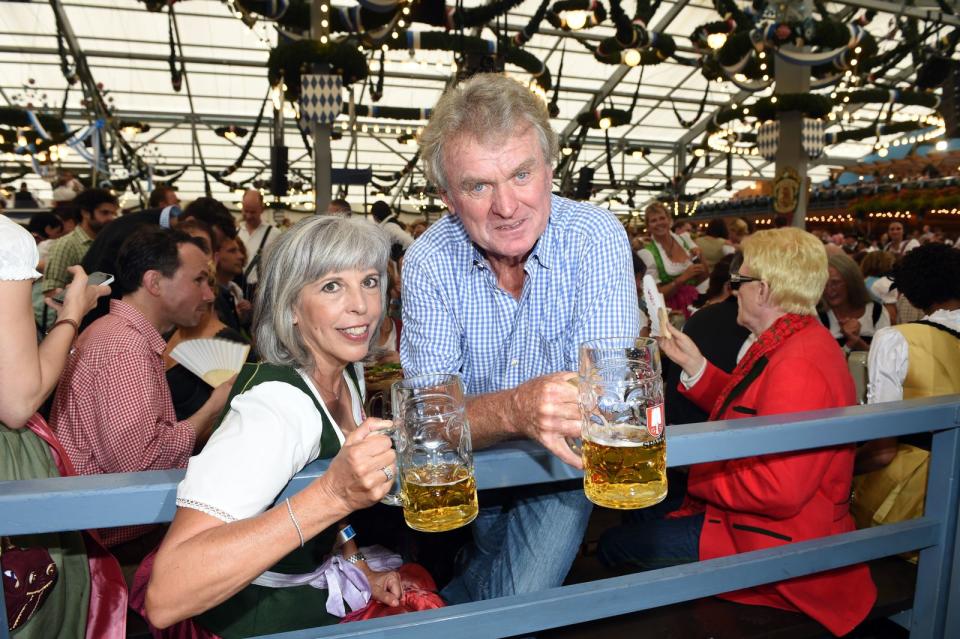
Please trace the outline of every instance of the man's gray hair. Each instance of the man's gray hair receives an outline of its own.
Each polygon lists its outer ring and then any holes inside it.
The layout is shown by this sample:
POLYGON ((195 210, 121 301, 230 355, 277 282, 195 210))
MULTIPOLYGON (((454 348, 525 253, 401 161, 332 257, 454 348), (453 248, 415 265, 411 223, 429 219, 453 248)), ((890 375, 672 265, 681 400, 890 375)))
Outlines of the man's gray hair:
POLYGON ((558 147, 557 135, 552 129, 546 104, 522 84, 501 74, 482 73, 446 90, 434 108, 429 122, 419 138, 426 177, 441 190, 448 191, 449 185, 443 167, 444 145, 457 138, 467 137, 492 145, 513 136, 518 126, 528 125, 534 127, 545 163, 552 166, 558 147))
MULTIPOLYGON (((363 218, 324 215, 311 217, 297 223, 264 251, 256 297, 253 327, 257 348, 262 359, 273 364, 310 368, 315 363, 293 320, 303 288, 332 272, 356 269, 375 269, 380 273, 381 309, 386 309, 387 276, 386 272, 390 246, 389 236, 381 227, 363 218)), ((376 333, 371 339, 371 344, 375 344, 376 333)))

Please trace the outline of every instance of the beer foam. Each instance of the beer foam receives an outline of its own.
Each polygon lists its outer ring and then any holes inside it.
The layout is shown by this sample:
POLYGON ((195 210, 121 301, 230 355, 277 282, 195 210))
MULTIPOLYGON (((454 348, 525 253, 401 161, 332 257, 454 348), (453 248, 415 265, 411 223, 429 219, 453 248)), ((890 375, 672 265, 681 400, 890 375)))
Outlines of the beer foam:
POLYGON ((637 447, 642 446, 654 440, 649 437, 645 427, 639 426, 631 425, 627 427, 637 433, 630 433, 630 438, 603 436, 599 436, 593 433, 589 435, 584 434, 584 438, 595 444, 604 446, 615 447, 637 447))

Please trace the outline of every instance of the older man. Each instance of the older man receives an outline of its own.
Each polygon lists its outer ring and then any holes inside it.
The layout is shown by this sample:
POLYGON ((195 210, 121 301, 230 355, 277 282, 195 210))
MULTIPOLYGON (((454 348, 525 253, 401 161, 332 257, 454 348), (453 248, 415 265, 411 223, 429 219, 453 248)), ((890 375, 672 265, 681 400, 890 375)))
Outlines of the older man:
POLYGON ((262 260, 262 253, 279 237, 280 232, 271 225, 263 221, 264 202, 262 195, 259 191, 251 189, 245 192, 242 199, 242 213, 243 223, 240 228, 238 236, 247 248, 247 256, 244 272, 247 284, 250 289, 255 289, 259 274, 259 265, 262 260))
POLYGON ((151 208, 164 208, 170 206, 179 206, 181 202, 177 192, 176 188, 170 185, 161 184, 152 191, 149 198, 148 206, 151 208))
MULTIPOLYGON (((580 459, 564 440, 580 434, 576 389, 568 382, 576 368, 578 344, 594 338, 639 334, 639 319, 629 244, 623 227, 605 210, 551 195, 552 163, 558 145, 544 104, 523 86, 500 75, 480 74, 443 94, 421 139, 426 175, 438 188, 451 213, 430 227, 406 254, 403 271, 403 321, 401 357, 406 375, 434 372, 461 372, 470 397, 467 409, 475 446, 481 448, 505 439, 527 437, 536 440, 569 465, 581 467, 580 459)), ((461 552, 457 575, 441 594, 453 604, 560 586, 573 560, 589 517, 590 505, 580 488, 568 491, 518 490, 502 503, 482 509, 473 527, 473 543, 461 552)))

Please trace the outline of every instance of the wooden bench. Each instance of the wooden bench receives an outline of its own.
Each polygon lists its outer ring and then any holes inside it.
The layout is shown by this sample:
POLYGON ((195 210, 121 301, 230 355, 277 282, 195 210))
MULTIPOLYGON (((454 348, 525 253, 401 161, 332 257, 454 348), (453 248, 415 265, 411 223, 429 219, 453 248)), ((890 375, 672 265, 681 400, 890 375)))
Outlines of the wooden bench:
MULTIPOLYGON (((630 618, 638 623, 631 634, 652 632, 659 620, 671 620, 674 625, 653 636, 693 637, 810 636, 789 634, 794 625, 810 627, 804 618, 766 609, 729 604, 710 598, 716 594, 919 550, 914 596, 887 590, 875 613, 881 616, 902 611, 909 600, 912 613, 898 615, 916 638, 960 637, 960 579, 951 580, 960 570, 954 551, 957 539, 957 514, 960 509, 960 396, 807 413, 670 427, 668 434, 668 465, 677 466, 777 452, 817 448, 876 438, 933 431, 933 441, 925 515, 920 519, 686 565, 572 584, 547 590, 363 622, 284 633, 283 639, 334 637, 388 637, 396 639, 448 636, 483 639, 537 633, 576 632, 578 623, 587 631, 630 618), (686 621, 700 621, 707 634, 687 634, 686 621)), ((0 483, 0 536, 171 521, 174 512, 175 489, 183 470, 0 483)), ((577 477, 574 471, 531 442, 515 442, 477 453, 477 479, 480 490, 551 482, 577 477)), ((324 471, 328 462, 315 462, 298 474, 283 491, 280 500, 298 491, 324 471)), ((0 624, 0 639, 7 637, 5 622, 0 624)), ((887 580, 878 562, 878 577, 887 580)))

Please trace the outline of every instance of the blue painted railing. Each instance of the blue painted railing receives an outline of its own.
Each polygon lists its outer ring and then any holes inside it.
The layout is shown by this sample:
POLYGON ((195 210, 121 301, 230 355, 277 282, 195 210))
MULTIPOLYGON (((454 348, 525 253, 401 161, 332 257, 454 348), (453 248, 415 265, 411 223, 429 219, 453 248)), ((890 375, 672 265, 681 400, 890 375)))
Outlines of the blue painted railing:
MULTIPOLYGON (((723 558, 486 601, 356 623, 273 635, 276 639, 299 639, 329 637, 387 637, 398 639, 449 635, 464 638, 508 637, 638 611, 812 573, 919 549, 920 558, 912 613, 899 616, 916 638, 960 637, 960 579, 950 580, 960 563, 960 554, 955 555, 960 488, 960 395, 879 405, 670 427, 668 431, 668 465, 677 466, 763 454, 815 448, 890 436, 934 432, 925 515, 916 520, 723 558)), ((153 472, 0 483, 0 536, 171 521, 175 510, 175 488, 184 471, 153 472)), ((534 484, 576 477, 578 473, 530 442, 514 442, 476 453, 476 474, 480 490, 534 484)), ((324 471, 327 461, 308 465, 285 489, 280 499, 300 490, 324 471)), ((0 639, 6 639, 5 622, 0 627, 0 639)))

